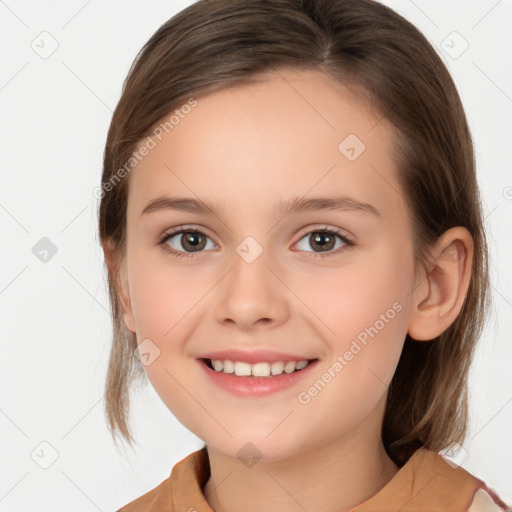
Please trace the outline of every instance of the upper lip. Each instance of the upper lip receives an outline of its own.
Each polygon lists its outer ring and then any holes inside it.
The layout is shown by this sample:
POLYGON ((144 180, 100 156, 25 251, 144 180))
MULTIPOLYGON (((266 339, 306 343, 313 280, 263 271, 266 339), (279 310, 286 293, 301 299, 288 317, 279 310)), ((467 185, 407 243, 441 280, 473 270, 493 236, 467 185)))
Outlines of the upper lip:
POLYGON ((297 355, 269 350, 263 350, 247 351, 236 349, 231 349, 229 350, 225 350, 210 352, 201 356, 200 359, 222 360, 220 361, 229 360, 236 362, 244 362, 252 364, 260 362, 271 362, 284 361, 282 362, 293 361, 310 360, 316 358, 306 357, 301 355, 297 355))

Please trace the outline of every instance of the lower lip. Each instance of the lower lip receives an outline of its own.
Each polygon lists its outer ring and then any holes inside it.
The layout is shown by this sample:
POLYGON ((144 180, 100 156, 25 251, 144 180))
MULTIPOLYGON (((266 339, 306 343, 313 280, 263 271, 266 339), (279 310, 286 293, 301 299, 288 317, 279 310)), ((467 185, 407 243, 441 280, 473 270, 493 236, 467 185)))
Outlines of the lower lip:
POLYGON ((211 381, 216 385, 224 389, 237 396, 253 396, 257 397, 266 396, 293 386, 310 373, 312 368, 316 366, 318 360, 311 361, 304 369, 288 374, 284 373, 276 376, 261 377, 247 376, 237 376, 234 374, 227 374, 223 372, 218 372, 209 368, 205 361, 200 359, 198 361, 203 370, 211 381))

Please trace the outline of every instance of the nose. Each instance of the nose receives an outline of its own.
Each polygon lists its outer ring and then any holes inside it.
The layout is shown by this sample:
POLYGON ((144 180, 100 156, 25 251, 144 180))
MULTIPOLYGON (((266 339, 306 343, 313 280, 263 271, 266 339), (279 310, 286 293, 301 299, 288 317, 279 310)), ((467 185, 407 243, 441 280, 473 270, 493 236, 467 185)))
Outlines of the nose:
POLYGON ((250 330, 258 326, 275 327, 285 322, 289 314, 289 307, 287 300, 286 288, 276 276, 279 272, 273 264, 271 269, 264 251, 257 258, 252 261, 236 253, 232 260, 232 266, 220 285, 215 306, 216 317, 219 322, 236 326, 242 330, 250 330))

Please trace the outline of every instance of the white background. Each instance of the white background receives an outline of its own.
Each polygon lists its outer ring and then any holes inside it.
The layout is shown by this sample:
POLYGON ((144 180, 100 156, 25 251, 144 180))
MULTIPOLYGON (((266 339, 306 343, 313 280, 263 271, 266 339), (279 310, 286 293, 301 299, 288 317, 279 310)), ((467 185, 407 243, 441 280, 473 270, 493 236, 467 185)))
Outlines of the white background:
MULTIPOLYGON (((138 389, 132 410, 136 449, 117 452, 105 424, 103 392, 111 333, 105 274, 97 233, 97 200, 91 191, 100 184, 102 154, 112 112, 119 98, 123 81, 137 52, 160 25, 191 2, 67 0, 49 2, 2 0, 0 4, 0 53, 1 157, 0 218, 3 232, 0 274, 1 339, 0 378, 0 511, 113 511, 156 486, 167 477, 175 463, 202 446, 202 442, 178 423, 150 386, 138 389), (31 248, 45 236, 57 247, 57 253, 45 264, 34 255, 31 248), (39 461, 51 456, 51 449, 40 442, 50 443, 59 456, 48 469, 42 469, 30 455, 44 452, 39 461), (55 39, 58 49, 43 60, 30 46, 41 45, 42 36, 48 49, 55 39)), ((512 139, 512 73, 510 63, 512 44, 512 4, 510 0, 434 1, 384 1, 415 24, 438 49, 452 73, 466 109, 476 147, 479 180, 483 195, 492 256, 494 309, 478 349, 471 377, 471 428, 461 466, 488 483, 505 501, 512 502, 512 274, 509 267, 512 260, 512 179, 510 146, 512 139), (442 41, 447 40, 457 51, 462 43, 452 32, 457 31, 470 46, 456 60, 443 51, 442 41)))

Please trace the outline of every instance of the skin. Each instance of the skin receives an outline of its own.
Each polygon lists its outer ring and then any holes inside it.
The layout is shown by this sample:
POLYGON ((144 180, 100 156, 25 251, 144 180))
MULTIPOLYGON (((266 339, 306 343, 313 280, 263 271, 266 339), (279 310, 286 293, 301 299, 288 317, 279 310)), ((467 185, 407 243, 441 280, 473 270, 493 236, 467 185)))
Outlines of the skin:
MULTIPOLYGON (((320 72, 286 70, 259 83, 226 89, 197 98, 199 104, 131 171, 128 202, 126 259, 120 264, 124 321, 140 342, 148 337, 161 353, 145 370, 151 384, 174 415, 208 445, 211 475, 204 489, 207 501, 216 512, 321 510, 328 512, 348 510, 375 495, 399 470, 383 448, 381 430, 388 387, 396 368, 407 332, 417 340, 430 340, 445 330, 459 314, 469 281, 473 246, 470 234, 461 226, 447 231, 433 248, 430 267, 414 271, 412 227, 392 155, 393 133, 387 121, 363 106, 349 91, 320 72), (265 397, 238 397, 211 384, 196 359, 208 351, 231 348, 276 350, 320 359, 313 373, 297 385, 265 397), (396 302, 402 308, 308 404, 300 404, 296 396, 318 380, 366 327, 372 326, 396 302), (333 210, 278 214, 275 205, 293 196, 322 197, 338 193, 372 205, 380 215, 358 210, 333 210), (163 210, 140 215, 150 201, 163 195, 183 196, 207 200, 215 204, 215 215, 163 210), (192 259, 173 256, 157 243, 162 235, 178 227, 197 227, 209 238, 202 252, 192 252, 181 244, 181 233, 166 242, 167 247, 192 255, 192 259), (324 252, 309 243, 319 228, 337 229, 355 243, 349 248, 339 239, 325 259, 310 257, 324 252), (367 146, 352 163, 338 149, 338 145, 352 132, 367 146), (264 251, 252 264, 241 258, 235 249, 247 236, 251 235, 264 251), (263 457, 249 468, 236 455, 250 441, 263 457)), ((105 247, 109 266, 116 265, 105 247)))

